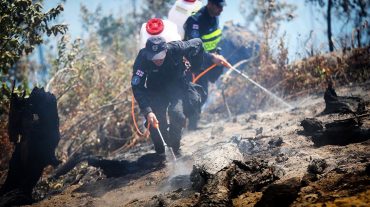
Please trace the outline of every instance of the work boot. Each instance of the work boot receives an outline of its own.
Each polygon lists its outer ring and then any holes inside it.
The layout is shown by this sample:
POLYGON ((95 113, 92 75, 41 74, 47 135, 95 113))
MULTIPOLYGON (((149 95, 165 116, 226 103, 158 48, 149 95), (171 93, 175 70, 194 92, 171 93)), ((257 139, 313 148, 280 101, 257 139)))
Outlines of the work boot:
POLYGON ((163 145, 162 146, 158 146, 154 145, 156 153, 160 155, 160 154, 164 154, 165 153, 165 149, 163 145))

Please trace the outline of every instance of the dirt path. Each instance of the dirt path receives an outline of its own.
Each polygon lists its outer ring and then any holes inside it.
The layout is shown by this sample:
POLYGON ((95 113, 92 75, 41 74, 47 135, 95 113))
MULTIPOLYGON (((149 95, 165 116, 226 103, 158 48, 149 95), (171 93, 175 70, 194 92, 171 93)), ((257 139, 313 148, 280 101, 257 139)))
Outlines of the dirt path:
MULTIPOLYGON (((179 160, 176 166, 169 164, 164 168, 138 176, 130 175, 117 178, 103 179, 82 187, 78 184, 69 187, 60 194, 47 198, 31 206, 183 206, 191 206, 197 203, 199 197, 199 193, 191 191, 188 176, 192 169, 193 156, 197 151, 206 149, 220 143, 228 143, 237 138, 246 143, 243 152, 244 157, 265 160, 281 169, 281 177, 277 183, 286 181, 291 178, 297 178, 302 179, 307 173, 307 167, 314 159, 325 160, 327 166, 323 172, 318 176, 318 180, 311 182, 300 190, 298 197, 292 206, 303 206, 308 204, 324 202, 334 205, 353 203, 369 207, 370 187, 369 171, 370 155, 370 140, 360 143, 355 143, 344 146, 329 145, 321 147, 314 147, 312 142, 308 137, 298 134, 302 129, 300 122, 305 118, 315 117, 319 113, 324 110, 325 104, 322 96, 311 96, 302 98, 291 104, 300 106, 290 111, 282 109, 238 115, 235 120, 228 122, 215 117, 211 118, 209 123, 202 123, 202 129, 194 132, 186 132, 182 140, 182 150, 183 158, 179 160), (276 147, 271 144, 275 140, 282 140, 282 144, 276 147)), ((262 192, 247 192, 232 200, 235 206, 254 206, 262 196, 262 192)), ((337 89, 338 95, 350 95, 362 97, 365 101, 370 101, 369 84, 357 87, 337 89)), ((323 122, 329 122, 339 118, 337 114, 316 117, 323 122)), ((363 126, 370 129, 370 123, 368 118, 363 126)))

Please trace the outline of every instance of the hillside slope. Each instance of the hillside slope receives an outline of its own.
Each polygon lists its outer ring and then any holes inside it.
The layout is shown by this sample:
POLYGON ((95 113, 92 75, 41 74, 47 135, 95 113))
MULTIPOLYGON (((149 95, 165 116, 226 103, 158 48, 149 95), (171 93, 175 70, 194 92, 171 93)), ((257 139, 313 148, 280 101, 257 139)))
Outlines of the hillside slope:
MULTIPOLYGON (((303 119, 315 117, 324 123, 346 118, 351 115, 331 115, 317 116, 325 107, 323 95, 305 96, 289 103, 297 108, 292 110, 282 109, 272 109, 239 115, 232 120, 228 121, 211 114, 203 114, 201 129, 191 132, 185 132, 182 142, 182 157, 175 164, 167 163, 165 167, 159 164, 158 167, 114 178, 93 179, 94 176, 101 176, 101 170, 95 168, 82 163, 79 167, 81 176, 92 182, 82 182, 83 178, 67 187, 60 193, 52 195, 31 206, 161 206, 209 206, 201 203, 201 199, 206 199, 207 193, 204 189, 199 192, 192 190, 189 176, 195 163, 212 151, 211 161, 221 157, 232 164, 232 159, 228 160, 222 149, 236 149, 242 156, 243 162, 253 162, 270 166, 275 177, 272 185, 265 185, 251 190, 245 187, 241 188, 232 188, 237 181, 236 176, 243 170, 230 171, 230 166, 221 170, 229 172, 227 182, 230 192, 219 191, 215 198, 221 197, 227 203, 237 206, 266 206, 266 202, 271 206, 279 205, 275 199, 291 198, 292 206, 305 206, 312 204, 319 206, 322 202, 330 206, 346 206, 353 204, 366 206, 370 205, 370 140, 341 146, 334 145, 314 146, 310 137, 302 134, 303 128, 299 125, 303 119), (287 195, 281 195, 287 187, 287 195), (223 193, 227 194, 226 198, 223 193)), ((357 86, 342 87, 337 89, 337 95, 354 96, 363 98, 367 104, 365 109, 369 110, 370 93, 370 82, 357 86)), ((145 154, 154 152, 150 144, 140 145, 128 153, 120 155, 120 159, 137 158, 145 154)), ((364 121, 362 127, 370 129, 370 122, 368 116, 364 121)), ((216 177, 222 175, 218 173, 216 177)), ((219 182, 217 186, 222 186, 219 182)))

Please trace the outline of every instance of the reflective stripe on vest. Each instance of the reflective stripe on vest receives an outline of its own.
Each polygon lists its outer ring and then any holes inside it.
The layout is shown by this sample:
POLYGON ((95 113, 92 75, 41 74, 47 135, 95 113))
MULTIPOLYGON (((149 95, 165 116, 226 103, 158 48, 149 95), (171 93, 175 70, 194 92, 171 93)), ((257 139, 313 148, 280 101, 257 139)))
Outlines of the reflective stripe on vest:
POLYGON ((203 42, 204 49, 208 52, 216 49, 217 46, 221 39, 222 32, 221 29, 218 29, 207 35, 203 35, 201 38, 203 42))

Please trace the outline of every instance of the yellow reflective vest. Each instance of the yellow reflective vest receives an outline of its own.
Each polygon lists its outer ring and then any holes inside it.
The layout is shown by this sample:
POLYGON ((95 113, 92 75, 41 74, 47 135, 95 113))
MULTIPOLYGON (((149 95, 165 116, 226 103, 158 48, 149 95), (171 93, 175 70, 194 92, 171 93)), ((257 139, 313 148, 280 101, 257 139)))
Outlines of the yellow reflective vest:
POLYGON ((211 17, 208 12, 206 7, 203 7, 196 13, 188 18, 184 25, 185 35, 184 41, 195 38, 201 38, 203 42, 204 49, 208 52, 214 52, 216 49, 221 39, 222 35, 222 31, 219 27, 219 21, 218 17, 211 17))

